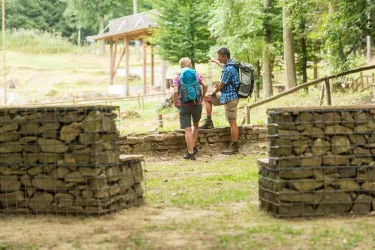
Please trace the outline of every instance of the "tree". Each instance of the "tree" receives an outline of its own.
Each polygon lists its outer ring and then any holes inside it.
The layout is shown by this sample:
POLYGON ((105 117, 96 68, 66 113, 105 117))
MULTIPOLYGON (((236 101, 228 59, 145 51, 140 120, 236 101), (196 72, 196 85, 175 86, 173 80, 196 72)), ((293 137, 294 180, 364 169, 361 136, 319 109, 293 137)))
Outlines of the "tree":
POLYGON ((273 94, 272 83, 272 65, 270 49, 272 38, 272 31, 270 23, 270 14, 272 10, 272 0, 264 0, 264 10, 266 14, 265 29, 266 34, 265 35, 265 42, 266 44, 263 49, 263 85, 264 97, 267 98, 272 96, 273 94))
POLYGON ((290 15, 290 11, 285 7, 283 7, 283 30, 284 52, 284 63, 285 67, 286 83, 286 89, 289 89, 294 87, 297 86, 295 67, 295 59, 294 54, 295 52, 294 47, 293 34, 289 24, 288 25, 287 19, 290 15))
POLYGON ((211 17, 209 24, 211 33, 216 39, 216 46, 212 47, 212 54, 214 54, 219 46, 224 46, 230 49, 232 57, 238 61, 247 62, 255 66, 258 78, 256 82, 256 96, 259 97, 261 64, 258 62, 262 60, 262 49, 265 45, 264 38, 264 29, 263 24, 264 14, 262 10, 262 0, 234 0, 230 1, 226 0, 216 0, 212 6, 211 17))
MULTIPOLYGON (((87 20, 99 20, 99 32, 101 32, 104 28, 105 16, 110 14, 114 12, 118 13, 121 9, 123 1, 119 0, 73 0, 72 3, 77 11, 87 20)), ((100 40, 100 54, 105 54, 104 40, 100 40)))
POLYGON ((152 42, 160 46, 156 53, 160 54, 163 59, 171 63, 177 63, 181 57, 189 57, 192 61, 194 67, 195 67, 195 63, 206 62, 209 49, 214 42, 210 35, 208 28, 208 21, 209 17, 208 12, 210 1, 194 0, 187 0, 183 2, 176 0, 157 0, 153 2, 154 9, 157 9, 159 14, 155 17, 159 27, 155 34, 154 38, 152 42))

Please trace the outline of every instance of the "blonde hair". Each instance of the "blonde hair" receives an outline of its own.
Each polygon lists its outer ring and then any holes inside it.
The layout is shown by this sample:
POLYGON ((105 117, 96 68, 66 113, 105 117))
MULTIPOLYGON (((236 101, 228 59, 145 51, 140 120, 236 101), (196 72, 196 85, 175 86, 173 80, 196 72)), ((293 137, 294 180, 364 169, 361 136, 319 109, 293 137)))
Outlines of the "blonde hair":
POLYGON ((181 68, 188 67, 191 62, 191 61, 188 57, 184 57, 179 60, 179 64, 181 68))

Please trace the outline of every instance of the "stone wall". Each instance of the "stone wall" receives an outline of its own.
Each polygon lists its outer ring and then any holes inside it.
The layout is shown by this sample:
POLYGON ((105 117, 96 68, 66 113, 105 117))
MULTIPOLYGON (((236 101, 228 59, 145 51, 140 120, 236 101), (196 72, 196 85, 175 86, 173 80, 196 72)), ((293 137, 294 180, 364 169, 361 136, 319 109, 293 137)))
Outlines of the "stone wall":
POLYGON ((263 159, 258 161, 260 168, 259 188, 260 204, 261 208, 277 216, 306 216, 336 214, 366 214, 375 209, 375 106, 354 106, 352 107, 306 108, 274 109, 268 110, 268 132, 270 145, 269 154, 269 159, 263 159))
POLYGON ((83 107, 47 107, 8 109, 0 109, 0 213, 16 212, 35 213, 48 213, 100 214, 143 203, 143 191, 141 185, 143 179, 142 168, 143 157, 120 156, 115 144, 118 139, 118 135, 115 123, 116 115, 113 111, 118 107, 100 106, 87 106, 83 107))
MULTIPOLYGON (((127 154, 140 153, 148 155, 154 153, 159 154, 163 152, 186 151, 186 144, 183 130, 177 130, 179 131, 164 133, 155 133, 146 135, 128 136, 121 136, 117 142, 119 150, 122 154, 127 154)), ((201 129, 199 132, 199 137, 197 145, 200 150, 204 150, 207 148, 221 148, 226 147, 231 140, 231 135, 229 126, 224 128, 217 128, 206 130, 201 129)), ((239 126, 240 135, 239 138, 240 145, 262 141, 265 141, 267 136, 267 129, 263 126, 239 126)))

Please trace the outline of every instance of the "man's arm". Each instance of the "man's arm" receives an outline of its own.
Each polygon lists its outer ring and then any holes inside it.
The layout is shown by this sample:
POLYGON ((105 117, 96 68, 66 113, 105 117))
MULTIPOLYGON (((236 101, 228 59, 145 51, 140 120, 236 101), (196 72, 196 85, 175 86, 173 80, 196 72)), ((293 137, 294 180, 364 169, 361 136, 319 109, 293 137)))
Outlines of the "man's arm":
POLYGON ((225 84, 222 82, 221 82, 216 86, 215 90, 210 93, 210 95, 217 95, 215 94, 219 92, 223 89, 221 88, 224 88, 225 84))
POLYGON ((212 58, 208 61, 211 62, 212 62, 218 65, 218 66, 223 68, 223 67, 225 64, 220 63, 217 59, 213 58, 212 58))

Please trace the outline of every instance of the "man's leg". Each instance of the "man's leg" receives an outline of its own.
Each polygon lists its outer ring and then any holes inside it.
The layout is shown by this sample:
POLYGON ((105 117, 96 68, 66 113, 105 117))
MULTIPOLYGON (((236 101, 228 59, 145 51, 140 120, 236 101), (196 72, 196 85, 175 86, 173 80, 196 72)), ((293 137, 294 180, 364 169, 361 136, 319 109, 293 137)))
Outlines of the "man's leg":
POLYGON ((224 105, 226 117, 228 121, 231 128, 231 136, 232 142, 229 146, 228 149, 223 151, 222 153, 225 154, 234 154, 238 152, 238 143, 239 131, 238 126, 236 121, 237 117, 237 110, 238 100, 234 100, 229 102, 224 105))
POLYGON ((210 129, 214 127, 212 120, 212 114, 213 98, 217 98, 216 97, 210 96, 205 96, 203 102, 206 112, 207 116, 204 123, 198 128, 205 129, 210 129))

